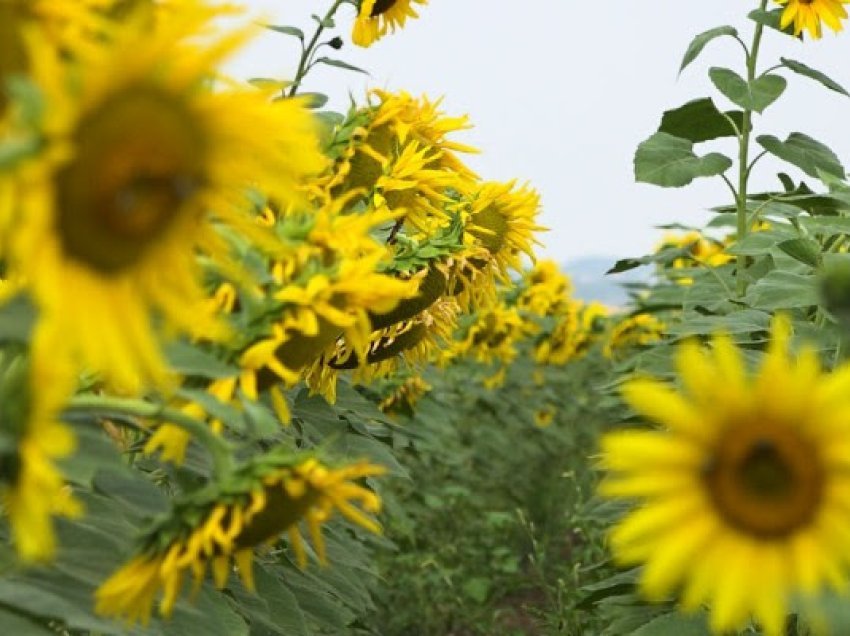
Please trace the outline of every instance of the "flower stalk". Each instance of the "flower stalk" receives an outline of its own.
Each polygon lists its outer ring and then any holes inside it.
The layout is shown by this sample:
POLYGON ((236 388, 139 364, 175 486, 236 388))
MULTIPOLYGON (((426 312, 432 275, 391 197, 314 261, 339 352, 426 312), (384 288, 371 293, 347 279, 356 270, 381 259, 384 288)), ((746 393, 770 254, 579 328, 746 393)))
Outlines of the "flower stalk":
POLYGON ((312 67, 312 59, 319 45, 319 40, 326 27, 333 19, 336 12, 342 4, 346 3, 349 0, 335 0, 323 18, 318 22, 317 27, 310 41, 305 47, 302 41, 302 52, 294 79, 289 89, 288 97, 294 97, 306 76, 312 67))
POLYGON ((84 394, 76 396, 69 401, 65 413, 71 415, 94 415, 102 417, 113 416, 136 417, 166 422, 179 427, 192 435, 208 452, 212 461, 214 472, 218 477, 232 472, 234 467, 233 452, 230 444, 211 430, 206 424, 195 419, 178 410, 139 399, 122 398, 103 395, 84 394))
MULTIPOLYGON (((736 207, 737 215, 737 241, 743 240, 747 235, 749 228, 747 204, 748 200, 748 183, 750 171, 749 155, 753 112, 751 108, 744 108, 742 127, 738 138, 739 142, 738 180, 736 207)), ((757 23, 754 32, 752 44, 747 53, 747 81, 750 86, 756 78, 757 63, 764 27, 762 23, 757 23)), ((747 286, 746 274, 747 264, 747 256, 740 253, 737 257, 736 278, 736 291, 738 297, 742 297, 746 294, 747 286)), ((760 0, 760 10, 765 11, 767 4, 767 0, 760 0)))

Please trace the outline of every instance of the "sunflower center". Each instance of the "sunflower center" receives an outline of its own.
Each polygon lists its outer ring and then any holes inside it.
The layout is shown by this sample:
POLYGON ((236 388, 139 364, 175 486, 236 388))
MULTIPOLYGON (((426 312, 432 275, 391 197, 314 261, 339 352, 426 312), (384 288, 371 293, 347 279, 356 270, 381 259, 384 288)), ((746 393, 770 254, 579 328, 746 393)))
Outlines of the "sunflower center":
POLYGON ((398 0, 376 0, 370 13, 370 17, 374 18, 386 12, 394 6, 398 0))
POLYGON ((482 210, 472 215, 469 233, 476 237, 491 254, 498 254, 506 244, 506 236, 509 229, 508 220, 494 203, 482 210))
POLYGON ((189 207, 187 205, 204 182, 205 138, 196 118, 179 99, 157 88, 137 86, 118 93, 105 100, 80 121, 75 137, 75 157, 57 174, 58 233, 68 255, 103 273, 114 274, 134 265, 189 207))
POLYGON ((709 492, 718 510, 725 520, 743 532, 764 539, 773 539, 785 537, 811 522, 819 507, 823 486, 823 476, 820 457, 809 441, 790 428, 776 425, 760 425, 730 430, 720 442, 715 455, 704 473, 709 492))

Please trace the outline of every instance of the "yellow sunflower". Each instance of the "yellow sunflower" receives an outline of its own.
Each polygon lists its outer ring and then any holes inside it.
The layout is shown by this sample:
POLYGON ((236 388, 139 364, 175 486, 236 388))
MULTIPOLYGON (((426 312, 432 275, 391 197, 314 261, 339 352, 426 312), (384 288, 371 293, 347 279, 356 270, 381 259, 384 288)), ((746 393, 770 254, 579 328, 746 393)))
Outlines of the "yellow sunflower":
POLYGON ((551 260, 545 260, 539 262, 524 274, 522 284, 523 288, 516 302, 517 308, 539 316, 548 316, 561 314, 568 310, 571 303, 572 284, 568 276, 563 273, 557 263, 551 260))
POLYGON ((519 270, 523 267, 521 258, 523 254, 534 260, 533 244, 540 244, 535 237, 535 233, 546 229, 536 224, 536 218, 540 210, 540 197, 534 190, 524 185, 518 187, 514 181, 506 183, 485 183, 473 196, 468 206, 468 221, 466 230, 474 245, 481 248, 486 262, 492 262, 500 276, 506 277, 510 269, 519 270))
POLYGON ((450 193, 471 193, 478 177, 459 159, 457 153, 477 152, 473 148, 450 139, 451 134, 470 127, 467 118, 446 116, 440 109, 440 102, 424 98, 414 98, 405 92, 393 93, 376 90, 371 93, 380 99, 380 103, 360 110, 351 115, 349 122, 354 128, 331 172, 318 181, 317 188, 325 191, 324 198, 337 198, 348 194, 353 204, 365 198, 369 208, 385 210, 404 217, 405 221, 418 230, 427 232, 451 222, 445 207, 451 202, 450 193))
POLYGON ((74 498, 54 462, 71 454, 77 444, 71 429, 58 420, 58 414, 73 389, 75 374, 60 363, 47 363, 47 356, 56 343, 56 335, 39 328, 33 337, 33 350, 43 350, 27 362, 22 359, 4 360, 0 376, 0 454, 0 501, 10 524, 13 542, 19 556, 25 561, 46 561, 52 558, 57 548, 52 519, 56 515, 71 517, 78 516, 82 509, 78 501, 74 498))
POLYGON ((291 548, 300 567, 306 566, 307 555, 299 525, 304 521, 320 563, 327 562, 322 527, 337 511, 352 523, 378 534, 382 528, 367 514, 380 512, 381 502, 374 492, 356 483, 358 479, 384 474, 383 467, 361 461, 339 468, 329 468, 313 458, 294 463, 290 460, 278 461, 272 455, 245 467, 234 484, 200 502, 189 501, 175 507, 172 514, 151 531, 145 541, 146 547, 100 586, 96 593, 96 611, 100 614, 146 624, 152 614, 154 602, 161 594, 160 615, 170 617, 188 574, 199 585, 210 568, 217 588, 224 587, 235 564, 246 587, 253 591, 253 552, 255 547, 276 540, 282 532, 288 535, 291 548))
POLYGON ((775 0, 780 4, 786 5, 781 17, 780 25, 783 29, 794 23, 794 35, 800 35, 804 29, 816 40, 822 37, 822 22, 830 27, 833 31, 838 32, 843 29, 842 21, 848 17, 847 11, 842 5, 847 4, 850 0, 775 0))
POLYGON ((90 36, 105 29, 107 23, 103 16, 95 10, 109 3, 109 0, 1 0, 0 5, 0 123, 8 106, 5 83, 13 75, 26 74, 30 67, 30 55, 27 49, 24 32, 28 29, 36 29, 44 36, 46 45, 73 50, 79 45, 86 35, 90 36))
POLYGON ((645 346, 660 341, 666 329, 665 324, 656 317, 650 314, 641 313, 622 320, 615 325, 611 331, 603 348, 603 354, 607 357, 612 359, 617 357, 618 352, 637 346, 645 346))
POLYGON ((211 38, 208 11, 177 11, 152 34, 130 19, 97 54, 67 65, 35 46, 35 76, 48 98, 45 125, 46 151, 15 174, 18 213, 7 251, 11 271, 25 278, 40 308, 40 319, 58 324, 66 336, 63 351, 84 367, 101 373, 113 387, 134 392, 147 383, 166 384, 167 377, 151 315, 170 329, 201 337, 221 336, 223 324, 209 312, 199 277, 198 249, 219 260, 227 259, 227 247, 216 227, 228 225, 272 250, 276 244, 255 221, 246 197, 248 186, 259 187, 281 201, 293 196, 303 174, 323 168, 309 113, 293 100, 271 103, 264 94, 251 90, 209 90, 209 80, 215 66, 245 40, 245 32, 211 38), (206 35, 203 47, 191 38, 198 34, 206 35))
POLYGON ((723 633, 743 627, 752 616, 769 636, 782 635, 791 597, 810 598, 830 587, 846 587, 850 559, 850 364, 824 374, 815 351, 805 347, 798 356, 788 355, 789 325, 785 319, 776 319, 772 328, 772 341, 757 373, 748 373, 741 353, 727 336, 716 336, 711 353, 691 341, 680 348, 677 363, 683 392, 653 379, 634 379, 623 385, 624 398, 638 413, 659 424, 660 429, 611 432, 602 439, 602 465, 608 472, 600 488, 605 496, 636 500, 639 504, 610 532, 611 549, 620 564, 644 564, 639 588, 650 600, 665 600, 678 591, 685 612, 709 605, 713 632, 723 633))
POLYGON ((415 4, 426 5, 428 0, 361 0, 359 10, 352 33, 352 40, 357 46, 368 47, 391 31, 393 32, 398 28, 403 28, 408 18, 419 18, 413 6, 415 4))

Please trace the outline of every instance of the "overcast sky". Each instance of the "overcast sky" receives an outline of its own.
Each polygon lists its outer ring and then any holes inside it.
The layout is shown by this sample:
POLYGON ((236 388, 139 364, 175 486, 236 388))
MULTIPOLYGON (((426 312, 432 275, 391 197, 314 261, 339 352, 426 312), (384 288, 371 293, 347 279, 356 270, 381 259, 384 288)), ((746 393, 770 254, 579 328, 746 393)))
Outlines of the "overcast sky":
MULTIPOLYGON (((462 138, 484 151, 468 161, 486 180, 528 179, 542 194, 544 208, 542 223, 552 229, 543 238, 546 254, 563 262, 590 255, 622 257, 649 251, 661 234, 652 226, 673 222, 698 224, 710 218, 704 209, 729 202, 729 193, 719 180, 703 180, 682 189, 665 189, 634 183, 631 162, 636 145, 656 130, 662 111, 710 94, 721 107, 732 106, 715 94, 705 73, 709 66, 727 66, 743 74, 740 47, 731 39, 716 40, 680 78, 676 76, 683 52, 694 35, 722 23, 738 26, 747 42, 751 37, 751 24, 744 15, 759 4, 754 0, 655 0, 649 3, 632 0, 597 1, 579 0, 432 0, 404 30, 364 50, 348 44, 354 9, 347 6, 341 10, 336 31, 345 37, 347 46, 333 55, 370 71, 372 77, 317 67, 304 89, 330 94, 332 106, 345 110, 349 91, 359 97, 371 86, 444 97, 447 112, 470 115, 475 127, 462 138)), ((797 129, 830 145, 846 164, 850 164, 849 100, 807 79, 794 76, 785 95, 756 122, 756 133, 781 136, 797 129)), ((769 32, 762 50, 762 69, 784 56, 812 65, 850 89, 850 31, 835 36, 829 31, 821 41, 801 43, 769 32)), ((257 40, 227 67, 237 77, 291 78, 298 58, 297 41, 270 32, 257 40)), ((311 31, 310 13, 324 13, 331 0, 250 0, 244 3, 277 24, 292 24, 311 31)), ((775 188, 775 171, 767 161, 757 169, 759 185, 775 188)))

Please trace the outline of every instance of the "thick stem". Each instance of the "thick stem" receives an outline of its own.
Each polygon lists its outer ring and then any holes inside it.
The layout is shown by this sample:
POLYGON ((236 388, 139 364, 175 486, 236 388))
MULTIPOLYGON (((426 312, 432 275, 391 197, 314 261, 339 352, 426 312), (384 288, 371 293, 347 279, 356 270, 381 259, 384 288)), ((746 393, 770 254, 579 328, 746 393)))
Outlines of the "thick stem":
POLYGON ((319 43, 319 40, 325 28, 325 24, 332 19, 340 6, 348 0, 336 0, 317 26, 316 30, 308 44, 302 48, 302 53, 296 73, 289 90, 288 96, 293 97, 297 92, 303 80, 311 68, 310 61, 319 43))
MULTIPOLYGON (((739 151, 738 164, 739 174, 736 205, 737 211, 737 240, 741 241, 745 238, 749 230, 747 208, 748 199, 749 161, 750 142, 752 127, 753 110, 748 108, 744 110, 742 127, 739 137, 739 151)), ((752 84, 756 77, 757 61, 763 33, 764 27, 761 23, 757 23, 755 28, 752 45, 747 56, 747 84, 752 84)), ((738 297, 742 297, 746 294, 747 284, 746 277, 747 259, 746 255, 737 255, 737 272, 736 289, 738 297)), ((761 0, 760 7, 762 11, 766 9, 768 0, 761 0)))
POLYGON ((66 407, 66 413, 92 415, 104 417, 115 416, 130 416, 156 420, 177 426, 189 433, 206 448, 211 457, 215 474, 221 475, 231 471, 233 464, 232 449, 226 441, 217 435, 204 423, 193 418, 178 410, 142 400, 87 394, 76 396, 70 400, 66 407))

